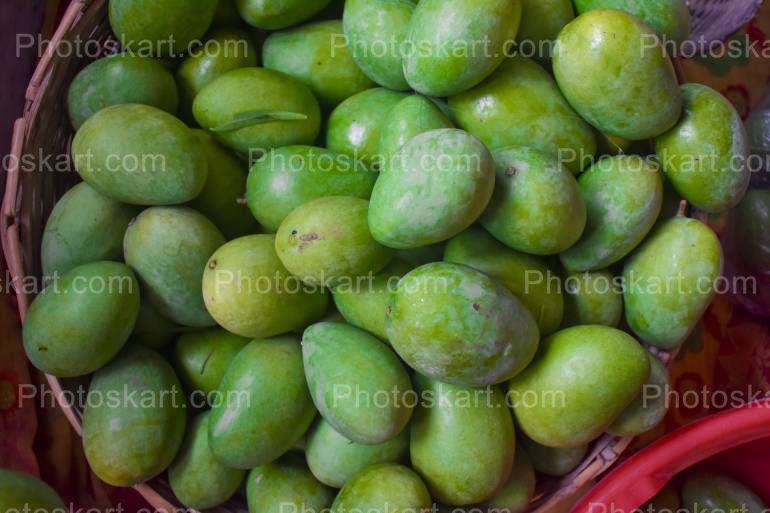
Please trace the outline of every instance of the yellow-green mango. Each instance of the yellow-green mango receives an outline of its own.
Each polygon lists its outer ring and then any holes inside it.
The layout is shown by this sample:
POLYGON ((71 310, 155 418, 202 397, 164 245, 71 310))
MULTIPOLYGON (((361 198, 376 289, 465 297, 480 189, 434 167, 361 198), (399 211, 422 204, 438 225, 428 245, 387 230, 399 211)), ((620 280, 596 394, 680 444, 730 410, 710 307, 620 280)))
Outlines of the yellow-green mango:
POLYGON ((232 241, 219 248, 210 258, 203 272, 203 298, 209 312, 219 324, 232 333, 251 338, 264 338, 282 334, 301 328, 323 316, 328 303, 328 295, 322 287, 306 285, 287 271, 276 254, 274 236, 262 234, 243 237, 232 241))
POLYGON ((521 24, 516 38, 518 53, 530 56, 542 63, 550 62, 553 45, 562 28, 575 18, 575 12, 571 0, 520 0, 522 5, 521 24))
POLYGON ((646 0, 642 1, 632 0, 575 0, 575 6, 578 13, 582 14, 590 10, 599 9, 618 9, 629 13, 639 18, 653 29, 664 43, 667 49, 673 48, 669 44, 679 45, 689 37, 691 26, 690 12, 685 0, 646 0))
POLYGON ((29 474, 9 469, 0 469, 0 510, 7 512, 15 511, 17 513, 29 512, 36 513, 63 513, 67 510, 62 500, 53 488, 36 477, 29 474))
POLYGON ((74 377, 88 374, 104 366, 119 352, 132 332, 138 314, 140 301, 139 286, 134 274, 125 264, 109 261, 99 261, 76 267, 49 285, 32 302, 23 326, 23 342, 26 353, 33 365, 44 372, 60 377, 74 377))
POLYGON ((370 466, 358 473, 346 483, 333 502, 330 513, 356 512, 379 513, 426 513, 431 511, 431 498, 425 485, 418 475, 407 467, 395 464, 380 464, 370 466))
POLYGON ((218 388, 221 380, 234 357, 249 343, 249 339, 228 332, 220 327, 211 329, 182 334, 177 341, 173 350, 172 361, 177 373, 189 392, 199 391, 211 397, 218 388))
POLYGON ((209 427, 209 444, 217 460, 231 468, 249 469, 271 462, 288 451, 297 440, 301 438, 313 421, 316 411, 306 385, 299 340, 292 336, 284 336, 271 339, 252 341, 236 355, 221 381, 218 391, 221 399, 212 405, 209 427))
POLYGON ((294 453, 288 453, 278 460, 255 468, 250 472, 247 481, 247 498, 249 513, 322 513, 328 511, 334 497, 334 491, 315 479, 308 469, 301 456, 294 453))
POLYGON ((214 223, 195 210, 185 207, 154 207, 145 210, 128 226, 124 241, 124 255, 127 264, 134 269, 151 304, 165 317, 181 325, 192 327, 208 327, 216 324, 205 308, 201 288, 201 281, 206 263, 211 254, 226 241, 214 223))
POLYGON ((572 448, 584 445, 601 435, 607 428, 637 396, 650 373, 650 366, 646 351, 633 337, 617 329, 604 326, 588 325, 564 329, 544 340, 533 363, 509 383, 509 400, 520 428, 528 437, 543 445, 560 448, 572 448))
POLYGON ((379 146, 379 156, 383 161, 393 157, 401 147, 414 137, 430 130, 445 128, 454 128, 453 124, 435 103, 430 99, 420 95, 412 95, 405 98, 392 108, 385 118, 380 137, 379 146))
POLYGON ((324 9, 330 2, 330 0, 235 0, 238 11, 244 20, 252 26, 268 30, 280 30, 300 23, 314 16, 324 9))
POLYGON ((548 476, 560 477, 568 474, 580 464, 587 453, 588 449, 588 445, 583 445, 572 448, 555 448, 542 445, 522 434, 518 438, 520 443, 519 447, 527 452, 534 467, 537 471, 548 476))
POLYGON ((127 487, 147 481, 163 472, 172 462, 182 444, 186 423, 186 404, 183 390, 172 368, 159 353, 138 345, 130 345, 108 365, 95 373, 90 384, 83 420, 83 444, 85 455, 92 470, 100 479, 113 486, 127 487))
POLYGON ((671 386, 668 370, 655 356, 648 354, 651 369, 650 375, 641 392, 637 397, 621 414, 607 430, 611 434, 622 436, 636 436, 646 432, 658 425, 666 415, 669 406, 668 399, 671 386))
POLYGON ((579 16, 560 31, 553 52, 553 67, 554 75, 561 91, 578 114, 601 132, 631 140, 640 140, 658 136, 674 126, 682 112, 682 97, 672 63, 656 34, 644 23, 633 15, 614 9, 596 9, 579 16))
POLYGON ((509 479, 502 488, 493 496, 479 506, 488 512, 511 513, 521 513, 527 509, 534 496, 535 490, 535 473, 529 457, 524 450, 516 450, 514 460, 509 479))
POLYGON ((580 176, 578 181, 587 209, 587 222, 585 231, 579 241, 560 255, 561 262, 568 271, 577 272, 601 270, 620 260, 633 250, 651 230, 661 210, 663 194, 663 184, 657 166, 640 156, 616 156, 602 159, 580 176))
POLYGON ((623 305, 622 286, 613 274, 607 271, 568 273, 564 279, 564 327, 579 325, 603 325, 613 327, 617 327, 622 319, 623 305))
POLYGON ((624 299, 627 321, 632 330, 645 342, 666 349, 671 349, 684 341, 694 328, 715 295, 715 284, 722 271, 723 253, 719 239, 707 225, 695 219, 678 216, 661 225, 627 261, 624 268, 624 299))
POLYGON ((682 506, 688 511, 707 513, 730 512, 760 513, 767 510, 767 506, 759 496, 745 485, 732 478, 718 474, 706 472, 696 472, 686 477, 681 487, 682 506))
POLYGON ((496 388, 477 389, 447 384, 432 380, 421 375, 415 375, 416 385, 423 397, 432 397, 433 401, 426 401, 416 410, 412 425, 410 451, 413 468, 425 479, 433 499, 444 504, 458 506, 473 504, 489 499, 503 487, 510 477, 515 451, 514 425, 502 392, 496 388))
POLYGON ((158 312, 146 299, 142 299, 140 303, 139 311, 133 331, 130 338, 130 342, 140 344, 151 349, 158 350, 163 349, 171 343, 181 331, 188 329, 177 325, 162 316, 158 312))
POLYGON ((444 254, 444 260, 472 267, 503 283, 524 305, 530 312, 537 323, 541 336, 549 335, 558 328, 562 320, 564 301, 557 275, 553 273, 545 261, 537 257, 516 251, 507 247, 495 239, 481 227, 472 227, 447 242, 444 254))
POLYGON ((408 402, 412 391, 410 378, 398 356, 386 344, 359 328, 336 322, 321 322, 310 326, 304 332, 302 339, 302 349, 305 374, 309 390, 318 411, 339 433, 355 442, 367 444, 379 444, 395 438, 404 430, 412 415, 412 405, 408 402))

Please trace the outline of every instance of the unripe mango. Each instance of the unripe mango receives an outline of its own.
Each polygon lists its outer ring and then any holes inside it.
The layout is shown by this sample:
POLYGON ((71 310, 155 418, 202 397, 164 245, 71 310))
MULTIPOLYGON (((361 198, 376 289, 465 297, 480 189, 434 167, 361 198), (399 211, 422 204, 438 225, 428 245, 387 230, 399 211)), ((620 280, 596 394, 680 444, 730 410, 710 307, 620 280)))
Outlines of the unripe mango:
POLYGON ((247 500, 250 513, 283 513, 290 512, 321 513, 328 510, 334 497, 333 491, 316 480, 308 470, 301 456, 294 453, 289 453, 278 460, 255 468, 250 472, 247 482, 247 500))
POLYGON ((425 513, 431 510, 431 498, 425 485, 417 474, 406 466, 392 464, 381 464, 367 467, 350 479, 339 493, 331 507, 331 513, 358 512, 364 511, 368 513, 425 513))

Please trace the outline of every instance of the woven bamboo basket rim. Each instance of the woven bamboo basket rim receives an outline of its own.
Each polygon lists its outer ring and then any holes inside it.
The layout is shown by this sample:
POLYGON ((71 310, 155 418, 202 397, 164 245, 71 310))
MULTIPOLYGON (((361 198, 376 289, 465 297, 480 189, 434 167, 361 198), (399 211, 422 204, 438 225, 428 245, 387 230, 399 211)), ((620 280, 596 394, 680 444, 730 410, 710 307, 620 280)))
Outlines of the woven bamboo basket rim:
MULTIPOLYGON (((25 248, 39 254, 39 240, 45 219, 39 225, 39 233, 35 232, 25 212, 25 184, 21 167, 22 157, 37 149, 36 140, 32 140, 33 130, 47 121, 41 107, 50 96, 58 96, 55 100, 63 104, 61 92, 55 88, 66 87, 72 77, 62 83, 53 80, 56 65, 67 58, 56 55, 56 47, 73 33, 82 28, 80 24, 106 18, 106 0, 72 0, 35 70, 26 92, 23 116, 15 121, 0 224, 0 238, 23 324, 32 297, 26 293, 25 287, 16 286, 29 276, 41 277, 39 271, 25 256, 25 248)), ((633 441, 633 437, 618 437, 605 434, 593 443, 583 462, 567 475, 557 479, 548 480, 547 489, 539 489, 528 511, 534 513, 548 513, 563 505, 579 490, 611 467, 617 461, 633 441)), ((174 513, 181 510, 197 513, 174 503, 173 494, 164 479, 156 478, 148 482, 133 486, 154 508, 163 513, 174 513)), ((65 398, 65 385, 58 378, 46 374, 47 383, 66 417, 78 436, 82 436, 81 414, 65 398)), ((207 510, 221 513, 246 512, 244 505, 231 500, 226 506, 207 510)), ((647 345, 648 350, 668 366, 677 352, 666 352, 647 345)), ((69 132, 66 139, 71 140, 73 130, 67 117, 66 124, 69 132)), ((46 219, 55 201, 44 206, 46 219)), ((679 65, 674 61, 681 83, 683 78, 679 65)), ((67 175, 77 175, 71 168, 67 175)), ((60 148, 68 153, 69 141, 66 148, 60 148)))

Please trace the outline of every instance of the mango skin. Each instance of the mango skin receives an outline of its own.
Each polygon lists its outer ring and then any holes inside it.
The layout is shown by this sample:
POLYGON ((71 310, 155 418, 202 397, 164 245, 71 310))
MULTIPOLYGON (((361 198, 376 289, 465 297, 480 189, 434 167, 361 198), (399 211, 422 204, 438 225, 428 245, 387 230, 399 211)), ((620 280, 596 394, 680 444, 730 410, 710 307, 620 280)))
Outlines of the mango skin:
POLYGON ((553 53, 553 67, 554 75, 561 91, 578 114, 601 132, 631 140, 640 140, 655 137, 671 129, 678 120, 682 109, 682 98, 673 66, 656 34, 639 19, 625 12, 612 9, 597 9, 580 15, 560 32, 553 53))
POLYGON ((333 500, 334 494, 332 490, 316 480, 308 470, 301 456, 295 453, 288 453, 278 460, 253 469, 249 474, 247 481, 247 500, 250 513, 279 513, 289 511, 304 511, 308 513, 320 513, 327 511, 333 500))
POLYGON ((454 128, 453 124, 435 103, 429 99, 420 95, 412 95, 401 100, 386 116, 380 137, 379 146, 379 157, 385 161, 395 155, 402 146, 418 135, 431 130, 446 128, 454 128))
POLYGON ((139 310, 139 285, 133 272, 126 265, 116 262, 102 261, 82 265, 73 269, 47 287, 35 299, 29 309, 23 327, 23 342, 28 358, 39 370, 59 377, 74 377, 88 374, 104 366, 119 352, 132 332, 139 310))
POLYGON ((668 43, 673 42, 678 45, 689 37, 691 26, 691 20, 690 13, 684 0, 648 0, 644 2, 638 2, 631 0, 575 0, 575 7, 579 14, 596 9, 616 9, 625 11, 637 17, 651 27, 664 42, 668 43))
POLYGON ((395 289, 401 277, 411 270, 416 266, 398 258, 394 258, 383 270, 361 286, 351 283, 340 284, 332 289, 333 300, 339 312, 349 324, 365 330, 375 335, 383 341, 387 341, 387 334, 385 325, 387 305, 391 294, 395 289))
POLYGON ((513 464, 508 482, 493 496, 480 505, 488 511, 496 511, 502 513, 521 513, 529 507, 535 492, 535 473, 529 457, 524 450, 516 450, 513 464))
POLYGON ((444 504, 458 506, 477 503, 490 498, 504 486, 510 475, 515 453, 514 425, 502 392, 496 388, 474 389, 434 381, 421 375, 415 375, 415 381, 422 397, 431 397, 435 400, 416 409, 412 425, 410 449, 412 465, 425 480, 433 498, 444 504))
POLYGON ((410 378, 398 356, 385 344, 363 330, 341 323, 324 322, 311 325, 305 330, 302 340, 303 360, 308 387, 316 407, 324 418, 341 434, 354 442, 369 444, 379 444, 395 438, 404 430, 412 415, 412 408, 407 397, 413 392, 410 378), (375 398, 384 395, 390 399, 382 406, 375 398))
POLYGON ((210 255, 225 242, 223 235, 211 221, 195 210, 185 207, 154 207, 145 210, 133 221, 127 230, 124 241, 124 255, 127 264, 136 272, 149 301, 160 314, 180 325, 192 327, 209 327, 216 323, 206 310, 201 289, 201 280, 206 263, 210 255))
POLYGON ((109 21, 114 34, 124 47, 130 50, 155 56, 178 57, 188 50, 191 44, 200 39, 212 23, 218 2, 217 0, 162 0, 148 5, 142 0, 110 0, 109 5, 109 21))
POLYGON ((568 273, 565 278, 564 293, 564 320, 563 327, 579 325, 601 325, 616 327, 620 324, 623 312, 623 300, 622 291, 615 277, 609 271, 594 271, 596 272, 568 273))
POLYGON ((246 22, 255 27, 268 30, 280 30, 300 23, 316 15, 329 4, 331 0, 235 0, 236 6, 241 16, 246 22))
POLYGON ((53 489, 46 483, 32 475, 8 469, 0 469, 0 509, 7 512, 14 510, 20 513, 24 511, 43 513, 60 513, 66 511, 63 501, 53 489))
POLYGON ((517 56, 506 59, 492 75, 479 85, 467 91, 450 97, 449 106, 458 126, 478 137, 492 152, 514 146, 528 146, 554 156, 574 174, 578 174, 587 162, 591 162, 597 150, 596 136, 590 126, 578 116, 564 97, 553 79, 545 69, 532 60, 517 56))
POLYGON ((409 34, 405 42, 403 68, 406 80, 413 89, 423 94, 439 97, 444 97, 459 93, 475 86, 495 70, 505 57, 506 44, 515 40, 521 17, 521 5, 519 0, 422 0, 416 7, 409 25, 409 34), (448 48, 465 50, 460 52, 447 51, 448 48), (479 51, 480 41, 484 41, 483 51, 479 51))
POLYGON ((89 390, 89 397, 83 419, 83 444, 86 457, 92 470, 100 479, 114 486, 130 486, 147 481, 164 471, 172 462, 182 443, 186 424, 186 404, 183 390, 171 367, 164 358, 154 351, 137 345, 130 345, 107 366, 94 373, 89 390), (118 401, 109 401, 110 397, 119 397, 118 401), (151 400, 146 399, 151 393, 151 400))
POLYGON ((451 238, 470 226, 483 212, 492 197, 495 181, 494 163, 491 155, 480 141, 466 132, 455 129, 441 129, 425 132, 410 140, 388 161, 372 192, 368 221, 373 237, 382 244, 397 249, 406 249, 429 245, 451 238))
POLYGON ((328 295, 322 287, 304 285, 287 271, 275 252, 275 237, 271 235, 251 235, 234 240, 221 247, 211 256, 204 270, 202 288, 206 308, 219 324, 232 333, 251 338, 265 338, 282 334, 301 328, 324 315, 328 302, 328 295))
POLYGON ((684 84, 681 89, 684 100, 684 115, 674 128, 657 138, 655 149, 666 176, 680 195, 694 206, 707 212, 718 213, 730 209, 740 202, 749 186, 750 172, 747 164, 750 152, 747 134, 740 116, 731 103, 718 92, 706 86, 697 84, 684 84))
POLYGON ((541 445, 525 436, 520 436, 518 439, 520 443, 519 447, 527 452, 534 467, 537 471, 548 476, 559 477, 569 474, 574 469, 582 462, 588 450, 588 445, 583 445, 572 448, 554 448, 541 445))
POLYGON ((206 182, 200 194, 187 205, 207 216, 219 228, 228 240, 256 232, 259 228, 258 224, 247 207, 242 203, 246 188, 247 175, 245 167, 242 162, 217 143, 211 135, 202 130, 193 130, 206 157, 209 171, 206 182))
POLYGON ((410 434, 408 429, 403 430, 398 436, 384 443, 371 445, 357 443, 352 441, 340 434, 324 418, 319 418, 314 426, 308 433, 305 454, 309 468, 318 480, 331 487, 340 488, 355 475, 364 469, 374 464, 403 462, 408 454, 409 440, 410 434))
POLYGON ((393 2, 386 0, 349 0, 345 2, 343 16, 343 29, 351 55, 361 70, 372 80, 378 84, 391 90, 402 91, 410 89, 403 72, 403 57, 399 49, 408 36, 410 20, 414 11, 416 2, 409 0, 402 2, 393 2))
POLYGON ((330 150, 345 154, 363 162, 367 167, 375 171, 380 171, 380 159, 378 152, 381 133, 387 114, 408 94, 381 88, 375 88, 363 91, 348 98, 335 108, 328 120, 326 135, 326 146, 330 150))
POLYGON ((191 130, 174 116, 151 106, 135 104, 125 104, 105 108, 90 117, 77 132, 72 143, 72 156, 75 167, 81 178, 99 192, 121 202, 139 205, 166 205, 182 203, 191 200, 200 193, 206 181, 208 170, 206 158, 191 130))
POLYGON ((415 472, 405 466, 393 464, 379 464, 367 467, 349 480, 334 500, 330 512, 337 513, 356 511, 365 511, 371 513, 425 513, 431 509, 432 501, 425 484, 415 472))
POLYGON ((698 220, 681 217, 676 217, 661 225, 626 262, 623 273, 625 286, 624 295, 627 322, 636 335, 649 344, 666 349, 671 349, 684 341, 694 328, 715 295, 714 283, 720 275, 723 267, 723 252, 718 238, 708 226, 698 220))
POLYGON ((294 120, 277 120, 218 132, 214 135, 226 146, 245 155, 258 154, 276 147, 298 144, 310 144, 315 140, 320 130, 321 114, 318 102, 308 87, 295 79, 278 71, 255 67, 236 69, 223 74, 207 85, 198 93, 193 103, 193 115, 202 128, 211 130, 220 128, 233 121, 240 113, 280 111, 303 115, 306 119, 294 120))
POLYGON ((571 173, 554 157, 526 147, 502 149, 493 154, 496 164, 497 175, 495 189, 489 205, 481 219, 481 224, 498 239, 513 249, 536 255, 549 255, 559 253, 574 245, 580 238, 586 225, 586 206, 577 182, 571 173))
POLYGON ((143 104, 153 106, 172 114, 177 112, 179 101, 177 86, 171 73, 158 62, 152 59, 136 55, 126 54, 119 54, 96 60, 80 71, 70 84, 67 97, 68 112, 73 126, 76 130, 91 116, 105 107, 122 104, 143 104))
POLYGON ((181 448, 175 460, 169 468, 168 475, 169 483, 174 494, 181 503, 189 508, 201 510, 214 507, 223 503, 235 494, 245 477, 245 471, 226 467, 216 460, 208 445, 208 428, 210 412, 206 411, 200 414, 191 420, 181 448))
POLYGON ((575 448, 586 444, 601 435, 606 429, 636 397, 649 375, 650 366, 646 351, 633 337, 615 328, 588 325, 569 328, 556 333, 542 342, 538 355, 531 365, 509 383, 509 394, 518 425, 528 437, 543 445, 559 448, 575 448), (563 369, 571 369, 568 374, 563 369), (536 397, 534 404, 531 397, 536 397))
POLYGON ((351 56, 346 45, 341 20, 330 20, 308 24, 290 30, 272 33, 265 41, 263 47, 263 62, 265 67, 286 73, 309 86, 324 109, 330 110, 349 97, 376 85, 360 70, 351 56))
POLYGON ((708 512, 719 511, 744 511, 748 513, 760 513, 768 508, 759 496, 743 484, 727 476, 704 472, 697 472, 686 477, 681 489, 682 506, 691 511, 704 511, 708 512))
POLYGON ((651 371, 647 381, 643 387, 641 394, 627 407, 608 429, 608 433, 620 436, 636 436, 646 432, 658 425, 664 418, 668 410, 667 398, 671 388, 671 383, 668 370, 655 356, 648 354, 651 371))
POLYGON ((571 0, 520 0, 522 5, 522 21, 517 36, 520 51, 525 52, 535 51, 533 58, 544 64, 550 62, 552 46, 562 28, 575 18, 575 11, 571 0))
POLYGON ((133 331, 130 338, 130 342, 140 344, 151 349, 159 351, 169 345, 176 337, 179 332, 186 329, 175 324, 159 314, 156 309, 152 307, 147 300, 143 299, 140 303, 139 311, 133 331))
POLYGON ((751 189, 735 210, 735 232, 736 242, 740 250, 740 254, 744 261, 748 263, 752 270, 760 274, 770 273, 770 189, 751 189))
POLYGON ((277 231, 283 221, 295 208, 316 198, 330 196, 351 196, 368 200, 378 175, 367 169, 365 165, 347 155, 312 146, 288 146, 272 150, 255 162, 249 172, 246 197, 248 205, 253 215, 263 227, 273 232, 277 231))
POLYGON ((393 257, 393 250, 382 245, 375 240, 366 221, 370 203, 363 199, 343 196, 331 196, 316 199, 301 205, 284 219, 276 235, 276 251, 281 261, 291 273, 303 281, 312 284, 332 285, 381 271, 393 257))
POLYGON ((501 282, 518 298, 530 312, 537 323, 541 335, 546 336, 557 330, 562 320, 564 301, 561 288, 548 279, 557 278, 545 261, 537 257, 512 250, 496 240, 481 227, 472 227, 447 242, 444 254, 444 261, 467 265, 476 269, 501 282))
POLYGON ((305 382, 300 345, 299 340, 291 335, 264 340, 254 340, 238 353, 227 370, 218 389, 224 400, 212 405, 209 427, 209 444, 217 460, 231 468, 249 469, 271 462, 289 450, 311 425, 316 412, 305 382))
POLYGON ((216 391, 229 365, 237 354, 249 343, 249 339, 228 332, 220 327, 206 330, 182 334, 177 341, 173 351, 172 362, 179 377, 189 392, 200 391, 207 395, 211 394, 216 391))
POLYGON ((55 205, 46 223, 41 244, 41 262, 44 276, 49 277, 61 276, 79 265, 101 260, 121 261, 123 256, 122 244, 125 231, 130 221, 139 211, 134 207, 120 203, 98 192, 85 182, 78 184, 64 194, 55 205))
POLYGON ((392 346, 408 365, 424 375, 450 383, 468 386, 484 386, 504 381, 511 378, 527 366, 534 356, 539 340, 539 333, 534 318, 518 299, 504 286, 472 268, 457 264, 440 262, 419 267, 403 277, 391 297, 387 311, 386 330, 392 346))
POLYGON ((600 160, 580 176, 578 181, 587 209, 587 221, 586 228, 580 240, 560 255, 561 262, 568 271, 577 272, 601 270, 620 260, 633 250, 651 230, 661 210, 663 194, 663 184, 656 166, 638 156, 616 156, 600 160))

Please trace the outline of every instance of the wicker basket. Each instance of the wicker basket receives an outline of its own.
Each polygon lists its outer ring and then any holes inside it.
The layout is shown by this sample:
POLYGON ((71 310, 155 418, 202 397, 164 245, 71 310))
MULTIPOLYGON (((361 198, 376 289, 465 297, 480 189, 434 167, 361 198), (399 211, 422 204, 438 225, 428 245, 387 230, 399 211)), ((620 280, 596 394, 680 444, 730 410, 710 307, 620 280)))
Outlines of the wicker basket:
MULTIPOLYGON (((68 154, 73 131, 66 110, 64 91, 79 70, 91 60, 62 55, 56 50, 61 45, 73 45, 83 41, 95 41, 103 44, 112 38, 107 17, 107 0, 73 0, 38 65, 26 93, 26 103, 23 115, 14 125, 11 156, 2 208, 0 231, 5 255, 22 320, 33 297, 22 286, 26 277, 41 279, 40 248, 45 221, 59 197, 78 181, 76 173, 66 164, 67 171, 41 168, 38 164, 48 158, 60 158, 68 154), (34 157, 35 164, 29 167, 23 157, 34 157)), ((531 510, 542 513, 564 505, 575 493, 614 464, 629 445, 632 439, 606 435, 595 442, 583 462, 566 477, 540 482, 531 510)), ((163 513, 172 513, 180 508, 163 476, 134 487, 148 502, 163 513)), ((63 391, 82 384, 84 380, 61 380, 47 375, 48 383, 75 431, 81 435, 82 412, 63 401, 63 391)), ((244 497, 237 496, 231 502, 212 511, 223 513, 247 512, 244 497)), ((655 352, 665 364, 671 360, 672 354, 655 352)))

